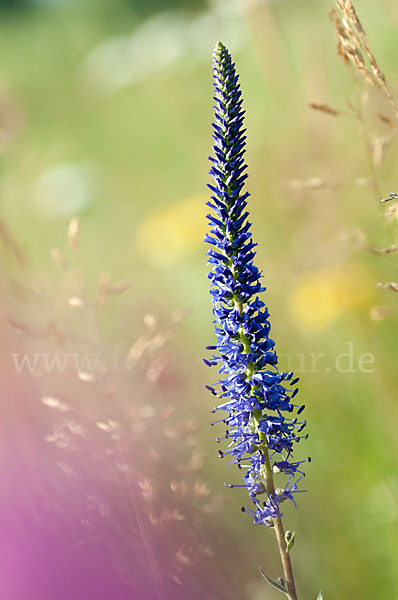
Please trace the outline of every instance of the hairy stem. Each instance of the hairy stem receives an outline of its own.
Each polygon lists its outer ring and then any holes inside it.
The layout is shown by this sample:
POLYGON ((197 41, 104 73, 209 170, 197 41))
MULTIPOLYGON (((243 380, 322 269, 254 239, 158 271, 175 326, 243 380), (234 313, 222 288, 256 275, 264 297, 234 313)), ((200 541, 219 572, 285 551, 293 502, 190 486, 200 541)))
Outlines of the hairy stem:
MULTIPOLYGON (((290 555, 287 551, 284 526, 281 517, 274 519, 274 528, 278 544, 282 564, 285 578, 287 584, 289 600, 298 600, 290 555)), ((265 465, 265 474, 266 486, 268 493, 275 493, 272 469, 270 462, 268 451, 268 448, 264 447, 265 465)))
MULTIPOLYGON (((298 600, 291 559, 287 549, 284 526, 281 517, 273 519, 275 532, 288 591, 287 595, 290 600, 298 600)), ((272 468, 269 456, 266 435, 259 427, 259 421, 262 414, 260 410, 255 410, 253 419, 260 442, 260 447, 264 457, 263 477, 264 477, 267 495, 275 494, 275 487, 272 468)), ((239 337, 244 349, 245 354, 250 352, 250 343, 242 328, 239 332, 239 337)), ((235 294, 233 299, 235 307, 239 310, 241 316, 243 312, 243 304, 235 294)), ((255 365, 250 361, 247 366, 246 375, 250 378, 255 370, 255 365)), ((230 265, 233 271, 232 261, 230 261, 230 265)))

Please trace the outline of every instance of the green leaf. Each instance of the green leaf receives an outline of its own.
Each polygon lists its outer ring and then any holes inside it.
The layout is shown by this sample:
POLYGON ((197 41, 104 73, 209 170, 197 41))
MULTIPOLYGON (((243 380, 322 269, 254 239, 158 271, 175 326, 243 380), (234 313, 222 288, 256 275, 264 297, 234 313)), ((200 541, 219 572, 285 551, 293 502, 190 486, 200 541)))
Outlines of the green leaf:
POLYGON ((323 600, 323 596, 322 591, 320 591, 317 597, 317 600, 323 600))
POLYGON ((286 550, 288 554, 293 547, 295 539, 295 532, 288 531, 287 530, 285 534, 286 550))
POLYGON ((277 589, 285 594, 289 593, 288 592, 284 581, 282 578, 278 578, 281 583, 276 582, 265 574, 261 567, 259 567, 259 571, 263 578, 271 585, 277 589))

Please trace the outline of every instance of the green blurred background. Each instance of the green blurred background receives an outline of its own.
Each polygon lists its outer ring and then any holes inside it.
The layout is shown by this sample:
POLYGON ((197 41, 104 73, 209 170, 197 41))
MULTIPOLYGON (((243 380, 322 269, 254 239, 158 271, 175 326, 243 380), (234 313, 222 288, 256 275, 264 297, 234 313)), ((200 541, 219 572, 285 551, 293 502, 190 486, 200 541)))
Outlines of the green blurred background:
MULTIPOLYGON (((336 56, 334 32, 328 17, 329 2, 321 0, 238 1, 164 0, 60 0, 7 2, 0 4, 0 200, 1 214, 28 259, 27 278, 34 272, 56 281, 57 271, 48 249, 65 247, 65 232, 71 216, 81 218, 83 266, 94 291, 100 271, 110 272, 115 280, 131 277, 134 297, 164 315, 186 306, 194 310, 182 323, 175 343, 184 359, 180 367, 188 384, 186 401, 202 424, 200 436, 207 449, 206 473, 215 488, 237 476, 216 459, 215 432, 206 426, 211 401, 202 388, 216 377, 201 366, 202 349, 213 340, 203 239, 212 103, 210 55, 218 38, 231 49, 240 74, 247 113, 250 206, 259 264, 263 270, 273 330, 282 365, 298 371, 310 438, 298 448, 298 456, 312 456, 298 510, 286 509, 286 526, 297 531, 294 561, 301 598, 315 598, 320 587, 326 599, 398 598, 397 541, 397 318, 395 293, 375 287, 377 282, 397 280, 395 255, 377 255, 357 248, 351 231, 364 231, 372 245, 386 247, 396 239, 396 222, 385 222, 370 185, 368 159, 356 120, 346 114, 336 117, 309 110, 308 102, 327 103, 347 114, 346 98, 355 99, 363 86, 336 56), (357 360, 370 352, 375 362, 361 371, 357 360), (354 369, 342 355, 353 348, 354 369), (323 354, 314 369, 310 354, 323 354)), ((258 564, 271 574, 278 573, 277 551, 270 531, 255 527, 239 511, 245 495, 230 491, 219 517, 242 553, 251 556, 252 572, 245 572, 247 600, 279 597, 256 576, 258 564)), ((395 0, 360 0, 355 4, 377 58, 394 90, 398 60, 398 8, 395 0)), ((110 344, 118 340, 124 330, 140 331, 124 300, 105 315, 104 331, 110 344)), ((371 137, 386 136, 389 127, 375 118, 376 109, 392 117, 383 96, 371 89, 366 112, 371 137)), ((377 174, 382 197, 396 190, 395 163, 397 152, 394 140, 377 174)), ((12 277, 18 272, 16 262, 4 255, 5 267, 12 277)))

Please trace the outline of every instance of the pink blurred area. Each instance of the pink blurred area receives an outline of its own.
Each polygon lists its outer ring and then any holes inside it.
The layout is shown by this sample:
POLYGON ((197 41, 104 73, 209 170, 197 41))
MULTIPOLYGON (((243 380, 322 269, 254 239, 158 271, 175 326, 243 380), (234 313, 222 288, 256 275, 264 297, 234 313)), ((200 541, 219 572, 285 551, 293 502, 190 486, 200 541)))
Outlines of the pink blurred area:
MULTIPOLYGON (((96 598, 156 598, 156 587, 142 557, 142 548, 134 550, 121 540, 115 540, 115 534, 124 526, 123 515, 113 513, 110 519, 101 518, 100 509, 90 498, 112 501, 117 490, 107 485, 96 468, 94 457, 101 450, 99 438, 91 440, 89 453, 83 447, 65 461, 65 450, 47 446, 44 439, 53 425, 51 415, 44 405, 40 405, 40 390, 34 379, 23 374, 17 375, 11 371, 10 364, 5 370, 3 359, 2 374, 1 429, 1 540, 0 544, 1 596, 8 599, 31 600, 56 597, 62 599, 91 597, 96 598)), ((3 348, 15 348, 15 342, 9 338, 9 332, 2 330, 3 348)))
MULTIPOLYGON (((12 355, 25 353, 70 351, 78 346, 70 329, 59 336, 63 323, 51 328, 25 324, 34 312, 27 304, 7 293, 4 285, 0 324, 2 341, 0 423, 0 504, 0 596, 6 600, 69 600, 73 598, 154 600, 159 599, 237 598, 226 568, 232 545, 221 556, 206 532, 212 521, 219 519, 220 503, 202 473, 205 455, 196 435, 198 427, 182 404, 184 382, 171 368, 166 349, 146 355, 138 342, 141 368, 125 373, 95 373, 90 381, 70 369, 63 373, 18 372, 12 355)), ((221 534, 222 543, 228 545, 228 535, 221 534)))

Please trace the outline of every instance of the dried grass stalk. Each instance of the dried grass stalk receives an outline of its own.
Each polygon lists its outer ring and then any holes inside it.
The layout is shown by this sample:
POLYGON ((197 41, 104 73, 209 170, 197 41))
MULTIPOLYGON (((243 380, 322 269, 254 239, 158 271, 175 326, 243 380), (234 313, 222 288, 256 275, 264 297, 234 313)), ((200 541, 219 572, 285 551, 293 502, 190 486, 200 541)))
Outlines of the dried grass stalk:
POLYGON ((380 200, 379 202, 382 203, 386 203, 391 201, 394 200, 398 199, 398 193, 390 192, 387 197, 380 200))
POLYGON ((340 112, 334 109, 327 104, 313 103, 309 103, 309 107, 313 110, 319 111, 332 116, 337 116, 341 114, 340 112))
POLYGON ((77 217, 73 217, 70 222, 69 224, 67 236, 69 244, 76 250, 79 248, 79 220, 77 217))
POLYGON ((393 128, 393 124, 391 120, 387 116, 383 114, 378 111, 376 111, 376 115, 379 119, 382 122, 387 125, 391 128, 393 128))
POLYGON ((390 254, 397 253, 398 251, 398 244, 393 244, 393 245, 383 248, 371 247, 370 250, 375 253, 384 254, 390 254))
POLYGON ((391 316, 393 310, 389 307, 383 306, 373 306, 370 311, 370 317, 373 321, 378 322, 382 321, 391 316))
POLYGON ((51 258, 63 268, 66 269, 69 267, 69 263, 66 259, 57 248, 53 248, 50 252, 51 258))
POLYGON ((391 291, 398 292, 398 283, 396 282, 388 282, 386 283, 378 283, 377 286, 391 291))
POLYGON ((393 107, 396 116, 398 119, 398 107, 388 87, 384 74, 381 70, 371 49, 367 39, 366 34, 353 5, 351 0, 335 0, 339 12, 334 9, 330 10, 330 17, 335 27, 337 42, 337 52, 344 62, 353 66, 356 72, 362 75, 367 83, 381 90, 385 95, 393 107))
POLYGON ((373 151, 373 156, 372 158, 375 169, 378 169, 382 164, 387 150, 391 143, 392 139, 392 134, 385 136, 379 136, 375 137, 372 143, 373 151))
POLYGON ((4 220, 0 217, 0 239, 8 252, 13 255, 18 262, 21 266, 25 265, 27 261, 27 257, 21 248, 12 234, 8 226, 4 220))

